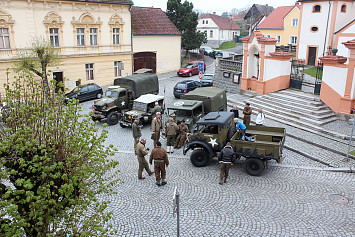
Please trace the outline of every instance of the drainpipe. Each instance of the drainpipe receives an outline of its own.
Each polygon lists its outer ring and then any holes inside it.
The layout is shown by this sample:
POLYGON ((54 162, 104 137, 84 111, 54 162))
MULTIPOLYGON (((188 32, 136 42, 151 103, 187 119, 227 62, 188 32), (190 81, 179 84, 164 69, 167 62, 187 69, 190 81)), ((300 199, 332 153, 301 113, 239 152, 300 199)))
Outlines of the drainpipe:
POLYGON ((328 13, 327 22, 325 36, 324 41, 323 56, 325 56, 326 41, 327 37, 328 27, 329 23, 330 11, 331 5, 331 1, 329 0, 328 3, 329 1, 328 13))
POLYGON ((131 58, 132 66, 131 64, 132 68, 132 76, 134 71, 134 66, 133 51, 133 39, 132 24, 132 13, 131 13, 133 5, 132 7, 132 4, 129 8, 130 15, 131 21, 131 30, 130 28, 131 34, 131 58))

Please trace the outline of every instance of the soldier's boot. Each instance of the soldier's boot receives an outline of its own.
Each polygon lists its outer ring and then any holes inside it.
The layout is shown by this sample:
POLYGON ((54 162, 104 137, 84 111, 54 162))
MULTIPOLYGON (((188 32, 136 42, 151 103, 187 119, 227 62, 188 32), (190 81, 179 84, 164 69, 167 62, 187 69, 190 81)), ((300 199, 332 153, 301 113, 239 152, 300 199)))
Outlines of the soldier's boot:
POLYGON ((223 181, 224 180, 220 179, 219 184, 222 185, 223 185, 223 181))
POLYGON ((161 185, 166 185, 167 183, 168 182, 164 179, 162 179, 162 181, 161 185))
POLYGON ((170 153, 170 146, 167 146, 167 153, 170 153))
POLYGON ((227 178, 224 178, 224 183, 227 183, 227 178))
POLYGON ((170 152, 173 153, 174 151, 174 146, 171 146, 171 148, 170 152))
POLYGON ((157 187, 158 186, 161 186, 161 183, 160 182, 156 182, 157 187))

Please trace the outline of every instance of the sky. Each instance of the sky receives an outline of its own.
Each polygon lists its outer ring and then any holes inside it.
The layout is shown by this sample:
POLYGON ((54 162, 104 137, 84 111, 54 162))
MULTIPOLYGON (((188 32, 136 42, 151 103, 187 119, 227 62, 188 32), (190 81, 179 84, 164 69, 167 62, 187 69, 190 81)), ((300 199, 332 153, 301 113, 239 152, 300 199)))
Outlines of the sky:
MULTIPOLYGON (((247 0, 189 0, 194 6, 194 10, 198 10, 207 13, 211 13, 215 12, 220 15, 224 12, 230 12, 234 8, 238 9, 250 7, 254 4, 260 4, 264 5, 267 4, 275 8, 279 6, 290 6, 295 4, 296 0, 251 0, 253 1, 247 0)), ((135 6, 160 8, 164 11, 166 11, 167 0, 132 0, 135 6)), ((181 0, 182 3, 186 0, 181 0)))

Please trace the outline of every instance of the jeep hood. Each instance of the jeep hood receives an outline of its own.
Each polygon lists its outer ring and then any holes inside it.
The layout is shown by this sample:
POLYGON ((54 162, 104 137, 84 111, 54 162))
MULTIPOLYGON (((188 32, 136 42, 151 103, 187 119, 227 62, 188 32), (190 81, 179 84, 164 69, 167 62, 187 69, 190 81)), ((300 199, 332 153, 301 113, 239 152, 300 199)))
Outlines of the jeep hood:
POLYGON ((101 106, 112 103, 115 101, 115 98, 109 97, 105 97, 101 99, 97 101, 96 101, 94 105, 101 106))
POLYGON ((138 116, 142 116, 140 115, 144 114, 144 112, 136 110, 130 110, 132 111, 128 111, 124 114, 127 115, 131 115, 133 117, 138 116))

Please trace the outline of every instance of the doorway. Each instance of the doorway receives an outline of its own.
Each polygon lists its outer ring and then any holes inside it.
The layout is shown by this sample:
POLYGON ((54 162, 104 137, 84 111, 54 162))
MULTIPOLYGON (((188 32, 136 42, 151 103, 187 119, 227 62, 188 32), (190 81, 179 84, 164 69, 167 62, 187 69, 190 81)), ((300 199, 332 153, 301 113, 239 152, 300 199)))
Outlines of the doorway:
POLYGON ((316 61, 317 49, 317 47, 309 47, 308 50, 308 65, 314 66, 316 61))
POLYGON ((61 83, 65 83, 63 81, 63 72, 53 72, 53 79, 56 80, 56 85, 55 92, 58 93, 59 91, 60 90, 64 92, 64 86, 59 86, 60 81, 61 83))
POLYGON ((156 74, 156 53, 152 52, 138 52, 140 53, 135 53, 133 57, 134 61, 134 71, 137 71, 138 69, 145 68, 152 69, 154 74, 155 72, 156 74))

